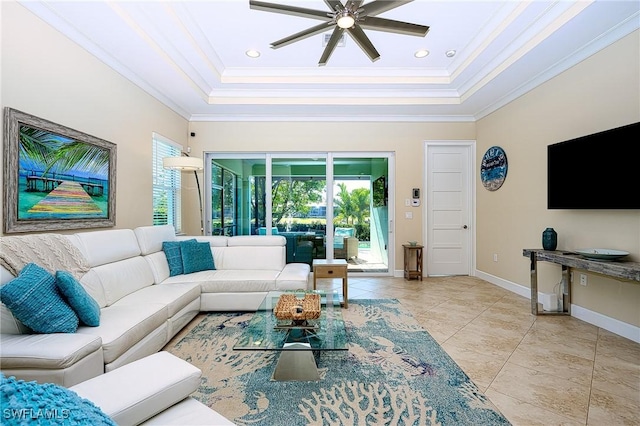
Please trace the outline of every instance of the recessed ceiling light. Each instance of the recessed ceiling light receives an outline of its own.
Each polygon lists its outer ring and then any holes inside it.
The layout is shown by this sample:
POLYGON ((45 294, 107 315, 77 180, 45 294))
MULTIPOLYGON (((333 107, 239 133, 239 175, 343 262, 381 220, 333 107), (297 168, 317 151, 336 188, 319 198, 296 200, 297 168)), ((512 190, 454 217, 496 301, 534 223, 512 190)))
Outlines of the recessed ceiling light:
POLYGON ((428 50, 424 49, 420 49, 415 52, 414 55, 417 58, 423 58, 429 55, 430 52, 428 50))
POLYGON ((252 49, 245 51, 245 53, 246 55, 251 58, 257 58, 260 56, 260 52, 256 50, 252 49))
POLYGON ((456 55, 456 50, 450 50, 446 51, 445 55, 450 58, 456 55))

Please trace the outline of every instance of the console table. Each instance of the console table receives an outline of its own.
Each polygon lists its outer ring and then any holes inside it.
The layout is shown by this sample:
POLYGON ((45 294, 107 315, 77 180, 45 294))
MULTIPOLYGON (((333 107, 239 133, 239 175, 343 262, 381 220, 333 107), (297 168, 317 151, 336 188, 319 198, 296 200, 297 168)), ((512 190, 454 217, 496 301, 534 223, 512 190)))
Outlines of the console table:
POLYGON ((640 263, 627 261, 602 261, 587 259, 575 253, 564 251, 550 251, 538 249, 523 249, 523 256, 530 258, 531 288, 531 309, 533 315, 570 315, 571 290, 570 273, 570 268, 575 268, 593 272, 616 278, 640 282, 640 263), (562 265, 563 305, 563 310, 556 312, 546 312, 538 310, 538 298, 537 265, 537 261, 545 261, 562 265))

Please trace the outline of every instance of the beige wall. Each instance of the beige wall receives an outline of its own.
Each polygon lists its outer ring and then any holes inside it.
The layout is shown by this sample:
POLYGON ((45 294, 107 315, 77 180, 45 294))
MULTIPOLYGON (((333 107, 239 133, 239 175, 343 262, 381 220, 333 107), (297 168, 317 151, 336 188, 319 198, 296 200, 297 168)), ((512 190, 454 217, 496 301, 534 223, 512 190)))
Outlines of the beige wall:
MULTIPOLYGON (((546 206, 546 145, 640 120, 639 37, 637 32, 594 56, 477 123, 233 123, 197 122, 189 123, 85 51, 42 22, 20 5, 12 2, 1 2, 2 35, 0 103, 113 142, 118 145, 117 228, 129 228, 151 223, 151 133, 155 131, 180 143, 191 144, 194 156, 213 150, 221 152, 263 151, 393 151, 396 155, 396 269, 402 266, 400 244, 411 239, 420 239, 423 234, 422 209, 412 209, 415 218, 406 221, 402 200, 410 196, 411 187, 423 187, 424 140, 478 140, 476 164, 489 146, 500 145, 505 149, 509 160, 509 171, 506 182, 500 190, 488 193, 478 180, 477 193, 477 267, 480 271, 523 286, 529 287, 528 262, 522 255, 522 248, 541 247, 541 231, 550 225, 558 231, 560 248, 568 249, 593 246, 609 247, 630 251, 634 260, 640 261, 640 211, 547 211, 546 206), (196 132, 196 138, 187 138, 188 130, 196 132), (492 253, 499 254, 499 262, 493 262, 492 253)), ((589 274, 589 286, 574 287, 574 304, 640 327, 640 285, 589 274)), ((185 178, 185 231, 194 234, 199 231, 198 205, 193 181, 185 178)), ((542 290, 549 292, 557 279, 557 267, 544 265, 542 290)))
MULTIPOLYGON (((541 248, 541 233, 547 227, 552 227, 558 232, 558 248, 563 250, 596 247, 625 250, 631 253, 630 260, 640 261, 640 210, 592 210, 588 211, 564 210, 546 210, 546 147, 550 144, 631 123, 640 121, 640 39, 638 31, 593 56, 477 123, 477 148, 478 162, 488 147, 498 145, 504 148, 508 159, 508 175, 502 187, 496 192, 486 191, 478 179, 477 194, 477 269, 529 288, 529 261, 521 255, 524 248, 541 248), (497 253, 499 262, 493 262, 493 253, 497 253)), ((587 287, 572 285, 574 304, 636 326, 640 326, 640 283, 618 281, 589 273, 587 287)), ((560 279, 559 265, 542 264, 540 283, 541 291, 549 293, 560 279)), ((595 169, 592 165, 585 164, 585 177, 595 169)))
MULTIPOLYGON (((422 240, 423 230, 422 209, 412 208, 413 220, 404 219, 404 198, 411 198, 411 190, 415 187, 422 187, 423 176, 424 140, 467 140, 475 138, 475 123, 354 123, 266 122, 234 123, 199 122, 191 122, 191 131, 196 132, 196 137, 190 139, 193 152, 199 155, 206 151, 225 152, 307 152, 390 151, 395 153, 396 178, 395 239, 395 269, 402 269, 403 263, 401 245, 409 240, 422 240)), ((192 226, 191 231, 198 230, 192 226)))
POLYGON ((1 2, 2 11, 1 80, 1 106, 13 108, 115 143, 117 148, 116 228, 128 228, 152 224, 152 205, 151 138, 154 131, 183 144, 187 142, 188 122, 64 36, 44 23, 22 6, 13 2, 1 2))

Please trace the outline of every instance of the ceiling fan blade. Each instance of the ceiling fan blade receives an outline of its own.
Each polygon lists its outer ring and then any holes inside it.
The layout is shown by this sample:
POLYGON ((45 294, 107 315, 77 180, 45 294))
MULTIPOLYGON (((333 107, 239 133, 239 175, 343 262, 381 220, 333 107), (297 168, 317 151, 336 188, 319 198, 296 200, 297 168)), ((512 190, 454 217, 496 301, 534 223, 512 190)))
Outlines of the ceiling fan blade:
POLYGON ((359 25, 355 25, 354 27, 346 29, 352 38, 368 56, 373 63, 380 58, 380 55, 362 29, 359 25))
POLYGON ((361 26, 361 27, 367 29, 400 34, 425 37, 430 28, 431 27, 422 25, 398 21, 383 18, 373 17, 367 17, 357 23, 361 26))
POLYGON ((251 9, 284 14, 303 17, 313 19, 318 19, 328 21, 332 20, 332 13, 326 11, 322 11, 286 5, 277 4, 253 0, 249 1, 251 9))
POLYGON ((393 9, 408 3, 412 2, 414 0, 377 0, 360 7, 363 11, 361 14, 368 16, 374 16, 379 14, 393 9))
POLYGON ((336 25, 329 22, 325 22, 292 35, 271 43, 271 48, 276 49, 288 45, 306 38, 320 33, 325 32, 331 28, 331 26, 336 25))
POLYGON ((319 61, 318 65, 321 66, 327 65, 326 64, 338 43, 344 31, 345 30, 337 26, 336 26, 327 44, 319 61))
POLYGON ((344 7, 341 1, 339 0, 324 0, 328 7, 333 11, 339 11, 343 10, 344 7))

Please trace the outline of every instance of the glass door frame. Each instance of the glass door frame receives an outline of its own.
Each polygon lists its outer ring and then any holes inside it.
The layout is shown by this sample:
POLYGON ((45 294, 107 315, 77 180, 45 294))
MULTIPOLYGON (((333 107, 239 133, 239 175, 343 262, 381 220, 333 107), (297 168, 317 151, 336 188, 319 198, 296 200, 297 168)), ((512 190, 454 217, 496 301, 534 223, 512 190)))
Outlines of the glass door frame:
MULTIPOLYGON (((334 159, 345 158, 387 158, 388 196, 388 238, 387 255, 388 267, 386 272, 359 272, 358 275, 384 276, 393 276, 395 267, 395 241, 394 237, 395 211, 395 152, 343 152, 205 152, 205 165, 210 164, 212 160, 221 159, 235 159, 248 160, 253 159, 265 161, 265 176, 266 182, 271 182, 273 177, 272 172, 273 159, 325 159, 326 200, 334 200, 334 159)), ((212 188, 211 181, 211 167, 204 166, 204 199, 205 235, 211 235, 212 230, 211 215, 212 188)), ((332 259, 334 255, 334 249, 333 239, 334 227, 333 223, 334 211, 333 202, 327 201, 326 210, 326 259, 332 259)), ((270 235, 273 224, 272 217, 273 200, 271 191, 265 191, 265 207, 267 212, 265 219, 266 233, 270 235)))
MULTIPOLYGON (((386 158, 387 162, 388 194, 387 199, 388 219, 387 272, 364 272, 359 274, 370 276, 393 276, 395 268, 395 231, 394 227, 395 223, 395 152, 385 151, 341 151, 328 153, 327 168, 327 176, 331 173, 331 199, 328 192, 327 198, 333 200, 334 195, 333 191, 334 183, 334 160, 342 158, 363 158, 367 159, 374 158, 386 158)), ((333 258, 333 232, 334 234, 333 219, 334 215, 333 202, 330 211, 327 205, 327 216, 332 219, 327 221, 327 235, 331 234, 331 244, 327 243, 331 248, 331 256, 327 248, 327 259, 333 258), (329 230, 329 222, 331 226, 331 230, 329 230)), ((327 177, 327 186, 329 186, 329 181, 327 177)))

